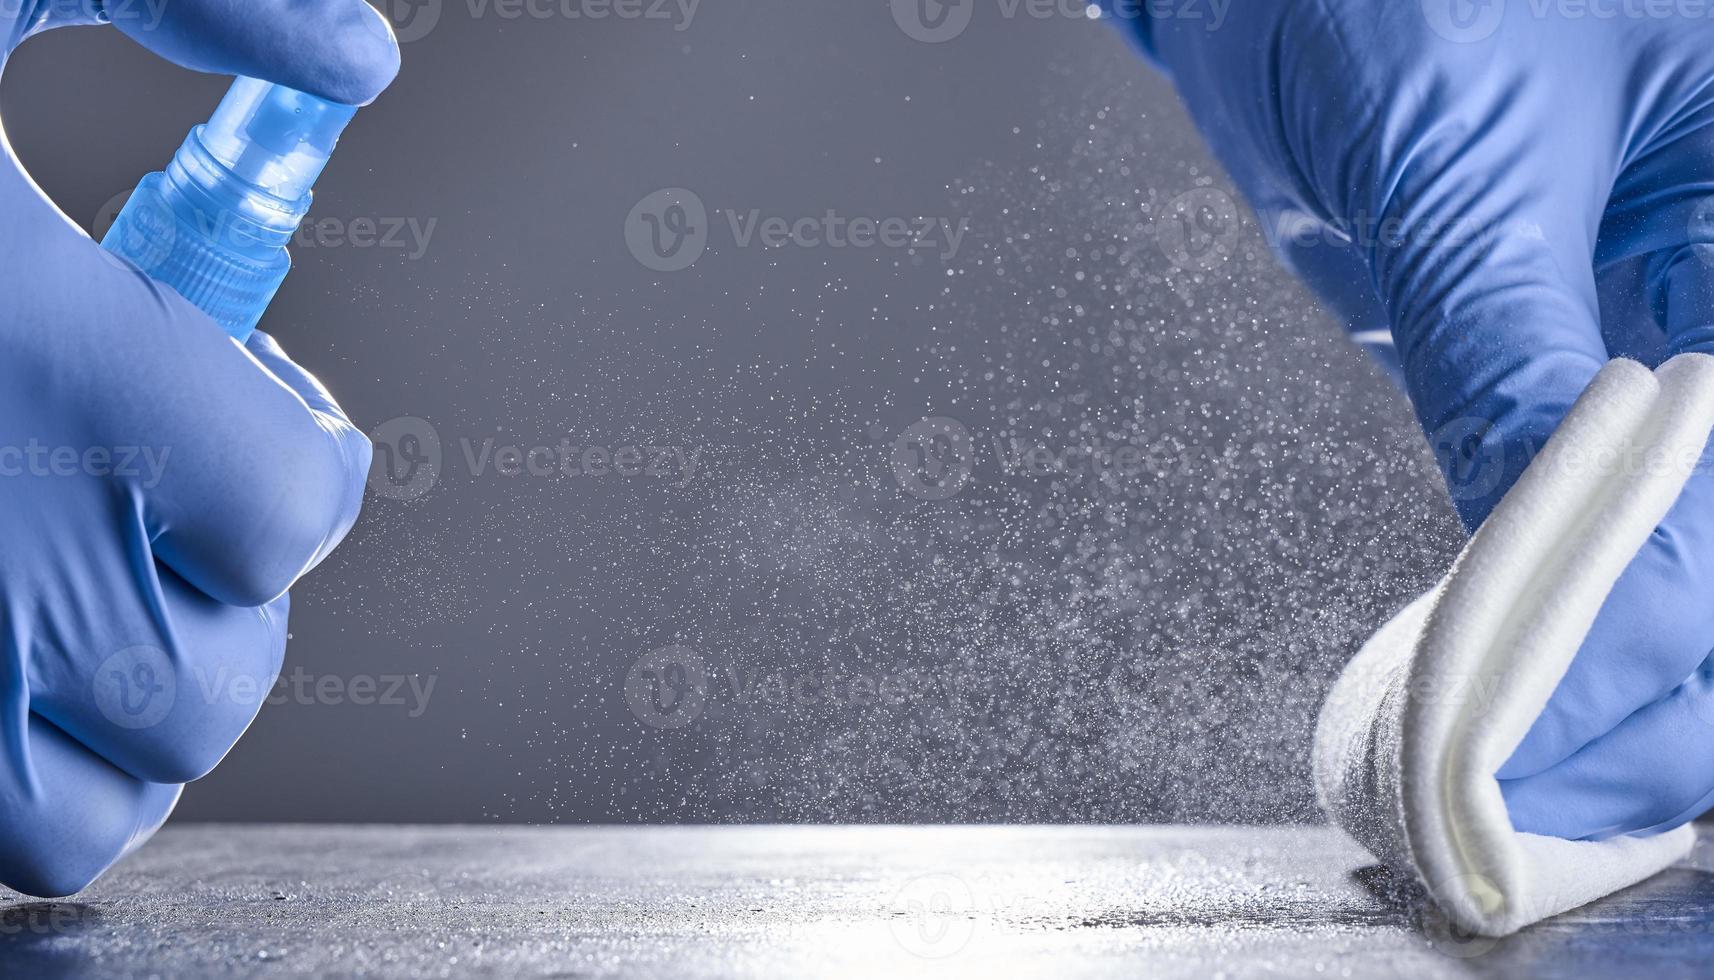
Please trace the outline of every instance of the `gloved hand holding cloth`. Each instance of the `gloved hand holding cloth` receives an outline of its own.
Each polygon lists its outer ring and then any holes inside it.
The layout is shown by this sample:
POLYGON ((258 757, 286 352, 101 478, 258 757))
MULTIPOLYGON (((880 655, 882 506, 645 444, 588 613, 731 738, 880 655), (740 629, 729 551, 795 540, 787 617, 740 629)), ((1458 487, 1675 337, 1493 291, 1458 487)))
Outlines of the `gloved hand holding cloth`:
MULTIPOLYGON (((1235 7, 1219 29, 1124 0, 1102 4, 1174 80, 1192 115, 1290 265, 1333 306, 1401 381, 1447 475, 1459 515, 1472 532, 1484 524, 1609 360, 1629 357, 1653 368, 1677 354, 1714 351, 1714 21, 1677 5, 1627 5, 1612 17, 1573 5, 1469 4, 1459 0, 1271 0, 1235 7)), ((1661 833, 1689 822, 1714 800, 1714 468, 1703 457, 1597 603, 1563 676, 1494 773, 1510 824, 1521 834, 1590 841, 1661 833)), ((1577 624, 1581 607, 1554 607, 1561 621, 1577 624)))

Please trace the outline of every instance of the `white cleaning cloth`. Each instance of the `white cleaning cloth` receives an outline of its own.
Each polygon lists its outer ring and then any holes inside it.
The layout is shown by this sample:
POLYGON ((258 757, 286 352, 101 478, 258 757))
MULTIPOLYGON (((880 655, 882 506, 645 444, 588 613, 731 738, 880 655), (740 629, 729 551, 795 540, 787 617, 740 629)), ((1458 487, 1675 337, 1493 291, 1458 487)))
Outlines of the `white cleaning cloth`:
POLYGON ((1548 701, 1617 578, 1671 507, 1697 462, 1714 426, 1714 357, 1686 353, 1652 372, 1636 362, 1617 360, 1604 367, 1530 466, 1469 542, 1445 578, 1383 625, 1346 668, 1322 709, 1314 747, 1314 773, 1321 804, 1334 821, 1381 861, 1414 874, 1455 924, 1476 934, 1502 936, 1645 879, 1688 854, 1695 837, 1689 826, 1652 837, 1573 841, 1515 832, 1493 775, 1510 756, 1548 701))

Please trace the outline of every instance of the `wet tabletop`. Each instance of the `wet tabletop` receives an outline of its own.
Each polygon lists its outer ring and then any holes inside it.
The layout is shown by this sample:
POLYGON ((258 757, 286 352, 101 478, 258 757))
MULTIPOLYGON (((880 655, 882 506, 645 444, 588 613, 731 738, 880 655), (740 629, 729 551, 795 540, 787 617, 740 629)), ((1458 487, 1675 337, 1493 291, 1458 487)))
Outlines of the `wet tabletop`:
POLYGON ((10 976, 287 975, 596 977, 1087 976, 1138 977, 1277 976, 1704 976, 1714 952, 1714 852, 1705 841, 1687 862, 1638 887, 1500 942, 1457 935, 1421 906, 1414 889, 1379 870, 1352 844, 1321 828, 1101 827, 699 827, 593 828, 187 825, 171 826, 104 880, 69 902, 33 902, 14 895, 0 912, 0 969, 10 976))

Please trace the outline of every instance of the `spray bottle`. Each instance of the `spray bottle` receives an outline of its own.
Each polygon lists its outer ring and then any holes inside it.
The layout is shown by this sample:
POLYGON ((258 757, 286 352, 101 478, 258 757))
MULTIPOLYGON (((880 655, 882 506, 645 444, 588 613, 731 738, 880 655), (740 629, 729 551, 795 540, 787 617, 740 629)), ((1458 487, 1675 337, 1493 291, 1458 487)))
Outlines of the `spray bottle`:
POLYGON ((101 242, 103 248, 130 260, 156 280, 173 288, 242 343, 250 335, 290 268, 287 245, 310 207, 311 188, 356 109, 252 78, 238 77, 207 123, 193 128, 165 170, 144 176, 101 242))

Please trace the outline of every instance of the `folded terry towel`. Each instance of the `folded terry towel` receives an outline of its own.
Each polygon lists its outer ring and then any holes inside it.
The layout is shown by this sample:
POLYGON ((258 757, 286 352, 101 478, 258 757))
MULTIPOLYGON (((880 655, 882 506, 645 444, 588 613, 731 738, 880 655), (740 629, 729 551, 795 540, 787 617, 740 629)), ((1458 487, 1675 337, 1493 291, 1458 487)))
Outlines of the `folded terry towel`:
POLYGON ((1571 841, 1513 831, 1494 774, 1519 744, 1568 667, 1615 580, 1670 508, 1696 464, 1714 426, 1714 357, 1686 353, 1651 372, 1637 362, 1617 360, 1604 367, 1530 466, 1469 542, 1445 578, 1382 626, 1346 668, 1322 709, 1314 747, 1314 773, 1321 804, 1337 824, 1383 862, 1415 875, 1455 924, 1480 935, 1502 936, 1645 879, 1687 854, 1695 839, 1689 826, 1651 837, 1571 841))

